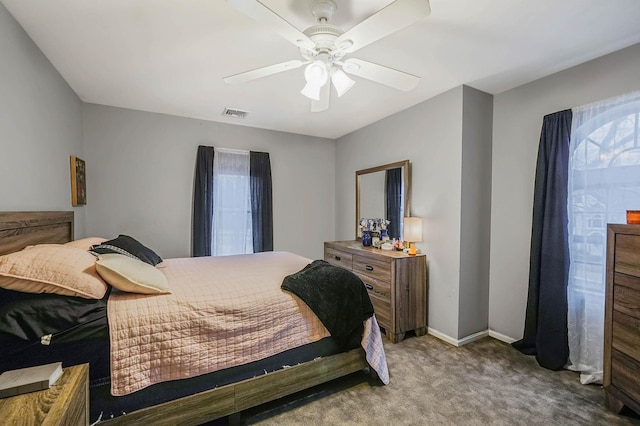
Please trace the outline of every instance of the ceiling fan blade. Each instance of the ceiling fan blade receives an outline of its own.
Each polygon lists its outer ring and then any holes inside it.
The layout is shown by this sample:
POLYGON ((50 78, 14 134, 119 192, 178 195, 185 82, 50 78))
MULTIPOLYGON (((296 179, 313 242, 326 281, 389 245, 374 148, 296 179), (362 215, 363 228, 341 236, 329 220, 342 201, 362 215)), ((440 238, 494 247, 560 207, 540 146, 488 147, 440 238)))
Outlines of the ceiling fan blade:
POLYGON ((321 88, 320 95, 320 99, 316 101, 317 100, 311 100, 311 112, 319 112, 327 110, 329 108, 331 88, 331 82, 330 80, 321 88))
POLYGON ((408 26, 420 19, 429 15, 431 11, 430 7, 429 0, 397 0, 347 31, 336 39, 335 44, 342 52, 351 53, 369 44, 387 36, 408 26))
POLYGON ((289 61, 264 67, 222 78, 226 83, 235 85, 243 83, 285 71, 298 68, 307 63, 309 63, 298 60, 289 61))
POLYGON ((400 71, 370 62, 354 58, 350 58, 342 63, 343 70, 347 73, 377 82, 402 91, 409 91, 416 87, 419 82, 421 77, 400 71))
POLYGON ((226 0, 230 6, 253 19, 262 25, 276 32, 293 44, 299 47, 304 47, 312 49, 316 46, 311 39, 288 22, 286 20, 257 0, 226 0))

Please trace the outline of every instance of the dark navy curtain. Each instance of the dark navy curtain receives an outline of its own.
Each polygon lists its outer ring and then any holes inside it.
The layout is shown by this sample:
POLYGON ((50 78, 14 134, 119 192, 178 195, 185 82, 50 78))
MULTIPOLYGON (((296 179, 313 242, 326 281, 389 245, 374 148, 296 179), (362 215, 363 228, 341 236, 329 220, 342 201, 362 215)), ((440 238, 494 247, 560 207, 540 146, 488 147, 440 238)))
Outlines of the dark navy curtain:
POLYGON ((386 171, 386 219, 390 220, 390 224, 388 228, 388 233, 390 238, 402 239, 400 232, 401 208, 403 202, 402 197, 402 168, 394 168, 386 171))
POLYGON ((567 288, 569 268, 568 229, 567 203, 568 199, 568 183, 569 149, 572 115, 571 109, 544 116, 539 148, 535 180, 531 246, 529 284, 526 316, 523 339, 512 344, 524 354, 535 355, 540 366, 554 370, 560 370, 567 363, 569 354, 567 324, 567 288))
POLYGON ((192 236, 192 253, 194 257, 211 256, 211 244, 213 213, 213 170, 214 148, 209 146, 199 146, 197 151, 196 166, 194 184, 194 200, 193 213, 192 236))
POLYGON ((258 152, 250 151, 250 181, 252 220, 253 248, 254 253, 269 251, 273 251, 273 219, 272 196, 272 183, 270 161, 269 154, 264 152, 258 152))

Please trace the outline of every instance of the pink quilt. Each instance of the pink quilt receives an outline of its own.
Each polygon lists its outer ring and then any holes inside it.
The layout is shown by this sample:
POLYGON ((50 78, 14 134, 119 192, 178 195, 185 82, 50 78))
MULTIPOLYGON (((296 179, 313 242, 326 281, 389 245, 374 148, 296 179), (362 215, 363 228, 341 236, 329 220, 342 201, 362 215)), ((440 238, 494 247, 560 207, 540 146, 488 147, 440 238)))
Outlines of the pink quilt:
MULTIPOLYGON (((280 288, 283 278, 302 269, 312 260, 294 254, 282 252, 266 252, 252 255, 167 259, 160 268, 167 277, 172 294, 149 296, 113 291, 109 299, 108 307, 111 347, 111 393, 115 396, 126 395, 156 383, 187 378, 259 360, 293 348, 317 341, 329 335, 323 324, 303 301, 280 288)), ((363 344, 369 361, 384 382, 388 382, 386 363, 377 325, 374 318, 367 321, 363 344), (372 320, 375 333, 371 333, 372 320)))

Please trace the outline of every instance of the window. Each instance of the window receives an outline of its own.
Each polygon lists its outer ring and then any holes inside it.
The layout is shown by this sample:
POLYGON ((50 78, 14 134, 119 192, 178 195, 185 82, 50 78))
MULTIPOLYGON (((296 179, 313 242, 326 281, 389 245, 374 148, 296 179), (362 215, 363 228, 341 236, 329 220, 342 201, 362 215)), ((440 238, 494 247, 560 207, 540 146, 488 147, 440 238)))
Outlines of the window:
POLYGON ((213 214, 212 237, 212 255, 216 256, 253 253, 253 245, 250 186, 250 153, 246 151, 241 151, 216 148, 213 163, 213 214))
POLYGON ((640 140, 639 135, 640 93, 635 93, 574 109, 570 150, 568 201, 570 270, 567 293, 568 301, 568 331, 571 363, 575 369, 585 372, 582 378, 583 383, 601 380, 604 324, 604 299, 606 276, 606 247, 607 223, 626 223, 626 209, 638 209, 640 205, 640 140))
POLYGON ((638 137, 640 102, 631 102, 624 107, 604 108, 597 116, 588 118, 584 124, 576 129, 575 137, 572 137, 572 154, 570 164, 569 210, 570 224, 570 235, 572 243, 571 260, 575 283, 581 290, 604 293, 604 285, 607 223, 625 223, 626 209, 634 209, 640 206, 640 149, 638 137), (588 269, 593 272, 585 273, 588 269))
POLYGON ((193 256, 202 256, 240 254, 273 251, 273 214, 271 169, 269 153, 264 152, 217 149, 211 146, 200 145, 197 150, 194 183, 192 234, 193 256))

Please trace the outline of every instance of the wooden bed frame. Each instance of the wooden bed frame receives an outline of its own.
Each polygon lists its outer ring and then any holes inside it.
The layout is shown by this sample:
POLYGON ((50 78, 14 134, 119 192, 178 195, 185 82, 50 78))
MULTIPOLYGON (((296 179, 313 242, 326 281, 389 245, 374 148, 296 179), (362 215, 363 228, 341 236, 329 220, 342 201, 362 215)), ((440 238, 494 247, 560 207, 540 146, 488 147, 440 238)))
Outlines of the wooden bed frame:
POLYGON ((29 245, 48 243, 64 243, 73 240, 74 232, 74 216, 73 212, 55 211, 44 211, 40 212, 0 212, 0 255, 18 251, 29 245))
MULTIPOLYGON (((359 348, 347 352, 313 360, 308 362, 253 378, 223 386, 147 408, 142 409, 111 419, 101 420, 100 425, 149 424, 165 424, 198 425, 222 417, 233 415, 239 416, 239 412, 361 370, 369 370, 364 351, 359 348)), ((29 245, 45 243, 64 243, 73 240, 73 212, 58 211, 40 212, 0 212, 0 255, 18 251, 29 245)))

